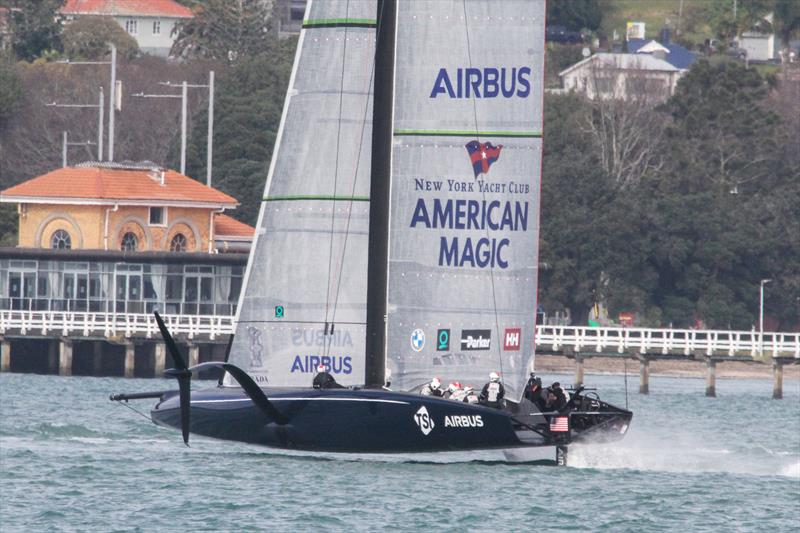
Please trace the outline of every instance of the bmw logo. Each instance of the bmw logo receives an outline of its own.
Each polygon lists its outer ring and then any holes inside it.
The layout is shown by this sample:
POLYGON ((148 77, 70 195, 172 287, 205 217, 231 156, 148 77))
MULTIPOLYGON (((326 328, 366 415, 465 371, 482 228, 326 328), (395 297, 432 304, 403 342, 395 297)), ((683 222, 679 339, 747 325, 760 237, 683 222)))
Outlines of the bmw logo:
POLYGON ((424 348, 425 340, 425 336, 424 331, 420 329, 413 330, 411 337, 411 345, 412 349, 416 352, 420 352, 424 348))

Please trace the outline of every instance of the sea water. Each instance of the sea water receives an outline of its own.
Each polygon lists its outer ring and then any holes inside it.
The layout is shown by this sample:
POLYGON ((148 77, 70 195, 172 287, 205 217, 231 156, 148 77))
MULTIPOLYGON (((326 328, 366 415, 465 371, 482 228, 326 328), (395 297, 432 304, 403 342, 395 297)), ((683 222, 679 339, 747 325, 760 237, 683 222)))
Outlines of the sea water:
MULTIPOLYGON (((784 400, 772 400, 770 380, 717 380, 717 398, 705 398, 703 379, 651 377, 650 395, 638 395, 631 379, 627 400, 635 416, 624 441, 611 445, 570 447, 570 468, 506 462, 500 452, 479 452, 457 456, 386 456, 289 453, 254 446, 196 437, 185 448, 178 431, 157 427, 134 411, 108 400, 109 393, 173 389, 173 381, 1 374, 0 385, 0 531, 418 531, 667 531, 800 531, 800 381, 784 382, 784 400)), ((624 407, 626 398, 623 376, 586 375, 587 385, 598 387, 601 397, 624 407)), ((142 399, 129 405, 146 413, 154 402, 142 399)), ((569 376, 543 376, 549 378, 569 382, 569 376)), ((195 382, 194 387, 214 385, 210 382, 195 382)))

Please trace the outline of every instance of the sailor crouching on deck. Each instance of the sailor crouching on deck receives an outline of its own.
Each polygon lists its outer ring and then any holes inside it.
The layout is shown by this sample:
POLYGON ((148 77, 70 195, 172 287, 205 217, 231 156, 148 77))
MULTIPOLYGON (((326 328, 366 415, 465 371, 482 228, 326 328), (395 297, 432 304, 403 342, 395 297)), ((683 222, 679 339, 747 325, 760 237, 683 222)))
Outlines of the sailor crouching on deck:
POLYGON ((443 393, 441 389, 441 383, 438 377, 434 377, 431 382, 422 387, 420 394, 424 396, 431 396, 442 397, 443 393))
POLYGON ((505 405, 504 398, 504 388, 500 380, 500 376, 495 372, 490 372, 490 380, 483 388, 479 398, 481 404, 491 407, 497 408, 501 408, 505 405))
POLYGON ((317 368, 317 373, 313 380, 313 389, 320 389, 343 388, 345 387, 337 383, 335 379, 327 370, 326 365, 320 364, 317 368))
POLYGON ((449 383, 447 390, 445 390, 443 394, 443 398, 458 401, 462 401, 464 396, 462 388, 461 383, 457 381, 449 383))

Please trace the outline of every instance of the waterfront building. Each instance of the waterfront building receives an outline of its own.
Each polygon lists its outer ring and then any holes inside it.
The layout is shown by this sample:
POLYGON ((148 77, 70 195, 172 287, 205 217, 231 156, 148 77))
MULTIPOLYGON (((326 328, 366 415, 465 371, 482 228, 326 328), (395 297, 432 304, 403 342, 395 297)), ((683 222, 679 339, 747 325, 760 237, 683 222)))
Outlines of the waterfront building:
MULTIPOLYGON (((0 326, 4 349, 10 350, 9 341, 13 339, 17 353, 35 351, 27 341, 36 340, 110 340, 130 344, 151 344, 157 340, 149 322, 155 309, 178 320, 190 317, 207 324, 230 322, 235 311, 254 228, 225 214, 239 204, 234 198, 179 173, 150 164, 88 163, 52 171, 0 192, 0 202, 18 205, 19 235, 17 248, 0 248, 0 312, 4 321, 0 326), (28 328, 26 324, 39 320, 53 327, 28 328), (82 323, 81 332, 72 331, 70 324, 82 323)), ((193 347, 200 341, 210 345, 225 344, 227 338, 215 336, 213 328, 192 336, 193 347)), ((219 346, 207 346, 209 353, 219 358, 219 346)), ((125 373, 133 376, 133 350, 129 369, 126 362, 125 373)), ((5 357, 6 370, 10 365, 10 356, 5 357)), ((51 355, 50 370, 56 368, 51 355)))

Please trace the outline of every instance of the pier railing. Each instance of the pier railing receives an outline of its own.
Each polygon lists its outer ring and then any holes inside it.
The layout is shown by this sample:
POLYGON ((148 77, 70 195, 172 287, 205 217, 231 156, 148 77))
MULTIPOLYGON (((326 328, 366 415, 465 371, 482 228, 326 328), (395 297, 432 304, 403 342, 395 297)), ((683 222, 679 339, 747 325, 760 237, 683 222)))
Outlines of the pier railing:
MULTIPOLYGON (((686 356, 697 355, 734 358, 787 357, 800 359, 800 333, 741 331, 668 329, 617 327, 587 327, 538 325, 536 329, 537 351, 572 352, 588 354, 621 355, 641 354, 686 356)), ((121 313, 0 310, 0 335, 8 336, 79 337, 121 337, 158 338, 160 333, 151 313, 121 313)), ((171 332, 188 338, 214 340, 235 332, 234 318, 230 315, 184 315, 168 314, 163 316, 171 332)))
POLYGON ((615 353, 622 355, 633 353, 657 355, 700 355, 720 357, 743 357, 758 358, 762 356, 800 358, 800 333, 769 332, 714 330, 666 329, 616 327, 537 326, 536 337, 537 351, 547 349, 556 352, 567 350, 577 352, 611 355, 615 353))
MULTIPOLYGON (((108 338, 123 337, 130 338, 135 337, 146 338, 161 337, 152 313, 110 313, 0 310, 0 335, 12 335, 54 337, 104 337, 108 338)), ((232 315, 164 315, 163 317, 170 331, 175 335, 184 335, 190 339, 203 339, 214 340, 221 336, 232 334, 235 329, 232 315)))

